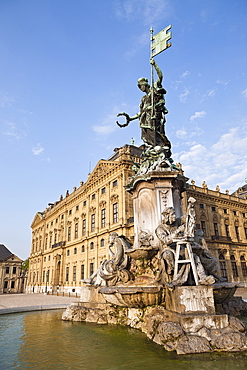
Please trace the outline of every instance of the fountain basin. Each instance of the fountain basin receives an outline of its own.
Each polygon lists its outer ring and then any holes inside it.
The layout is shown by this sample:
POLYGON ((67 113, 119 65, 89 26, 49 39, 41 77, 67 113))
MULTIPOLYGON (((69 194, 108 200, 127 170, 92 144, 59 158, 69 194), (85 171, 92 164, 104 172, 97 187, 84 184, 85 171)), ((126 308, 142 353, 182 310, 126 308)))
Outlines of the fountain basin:
POLYGON ((133 308, 142 308, 148 306, 161 304, 165 299, 165 289, 161 286, 135 286, 121 287, 116 286, 114 287, 103 287, 98 290, 104 297, 107 302, 116 305, 124 307, 133 308))
POLYGON ((145 260, 149 260, 153 258, 157 253, 158 252, 158 248, 150 247, 141 247, 139 248, 128 250, 125 252, 127 255, 135 260, 141 260, 141 259, 145 260))

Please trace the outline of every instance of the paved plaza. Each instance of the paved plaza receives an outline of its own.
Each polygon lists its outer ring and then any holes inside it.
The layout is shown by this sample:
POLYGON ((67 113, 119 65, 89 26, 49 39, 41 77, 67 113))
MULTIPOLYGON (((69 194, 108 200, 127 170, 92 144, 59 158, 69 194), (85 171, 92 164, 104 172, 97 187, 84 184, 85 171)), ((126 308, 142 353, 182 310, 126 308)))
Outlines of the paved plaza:
POLYGON ((0 297, 0 314, 13 313, 19 312, 34 311, 46 310, 53 309, 65 308, 74 302, 78 302, 80 298, 72 297, 66 297, 53 295, 37 294, 2 294, 0 297))

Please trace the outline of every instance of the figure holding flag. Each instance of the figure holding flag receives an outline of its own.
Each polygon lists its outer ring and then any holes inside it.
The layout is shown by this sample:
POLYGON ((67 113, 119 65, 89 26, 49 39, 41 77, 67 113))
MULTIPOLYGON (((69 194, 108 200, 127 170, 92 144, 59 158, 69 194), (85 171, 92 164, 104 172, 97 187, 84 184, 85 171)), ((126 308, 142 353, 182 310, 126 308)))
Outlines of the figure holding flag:
POLYGON ((117 121, 118 127, 126 127, 132 120, 139 119, 141 130, 141 138, 148 147, 161 147, 166 153, 168 159, 171 155, 171 150, 170 152, 171 144, 165 134, 165 130, 164 126, 166 121, 165 116, 168 112, 165 106, 165 97, 166 91, 162 85, 163 75, 160 69, 152 56, 156 55, 165 49, 156 52, 157 43, 155 39, 159 34, 154 37, 152 35, 152 28, 151 30, 150 57, 151 71, 151 87, 148 82, 148 79, 143 77, 139 79, 137 83, 140 90, 146 94, 141 98, 140 108, 140 112, 135 115, 136 116, 131 117, 126 113, 119 113, 118 116, 126 116, 126 124, 121 124, 117 121), (158 77, 154 83, 153 72, 154 68, 158 77))

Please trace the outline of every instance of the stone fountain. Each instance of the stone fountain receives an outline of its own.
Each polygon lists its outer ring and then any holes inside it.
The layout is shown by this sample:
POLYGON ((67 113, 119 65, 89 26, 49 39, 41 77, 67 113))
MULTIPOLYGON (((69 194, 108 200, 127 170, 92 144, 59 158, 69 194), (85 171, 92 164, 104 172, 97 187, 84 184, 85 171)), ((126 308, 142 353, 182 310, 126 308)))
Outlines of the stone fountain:
POLYGON ((138 87, 145 93, 140 104, 140 112, 132 118, 126 112, 118 115, 126 117, 126 124, 116 123, 121 127, 127 126, 134 119, 139 119, 145 149, 142 154, 141 163, 134 163, 133 167, 134 175, 130 180, 126 190, 132 194, 134 210, 134 242, 132 246, 127 239, 115 233, 111 233, 108 249, 111 258, 102 262, 97 271, 84 281, 80 302, 69 306, 63 315, 63 320, 95 322, 101 324, 124 324, 143 331, 149 338, 169 351, 175 351, 179 354, 216 351, 240 351, 247 350, 246 328, 241 321, 224 313, 222 309, 222 303, 233 295, 237 285, 224 282, 217 274, 219 268, 217 259, 211 256, 208 249, 201 230, 195 230, 196 221, 194 205, 196 200, 189 197, 186 214, 182 215, 181 198, 187 186, 187 179, 179 165, 175 165, 171 157, 171 144, 165 134, 165 116, 168 112, 165 106, 164 95, 166 91, 162 85, 162 73, 155 61, 151 59, 152 68, 156 69, 158 80, 150 86, 145 78, 138 79, 138 87))

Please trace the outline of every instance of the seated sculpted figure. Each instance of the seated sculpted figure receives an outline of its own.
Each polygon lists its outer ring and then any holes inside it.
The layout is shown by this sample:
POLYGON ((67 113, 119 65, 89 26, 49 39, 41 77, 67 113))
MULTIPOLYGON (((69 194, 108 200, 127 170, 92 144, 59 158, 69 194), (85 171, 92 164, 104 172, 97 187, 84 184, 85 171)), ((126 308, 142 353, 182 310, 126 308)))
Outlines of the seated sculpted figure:
MULTIPOLYGON (((186 215, 180 218, 176 218, 174 207, 167 207, 162 214, 163 216, 163 222, 157 228, 155 232, 157 236, 162 243, 162 247, 160 256, 161 268, 159 276, 157 277, 157 281, 172 288, 178 285, 190 284, 189 280, 190 264, 186 263, 181 266, 176 276, 174 276, 175 261, 176 241, 184 239, 184 235, 186 224, 186 215)), ((191 242, 193 253, 195 263, 199 279, 199 284, 208 285, 214 284, 215 280, 211 273, 207 275, 200 257, 195 252, 198 248, 199 244, 195 242, 191 242), (193 249, 197 246, 197 248, 193 249)))
POLYGON ((125 253, 126 250, 130 249, 130 244, 126 241, 124 237, 119 237, 117 233, 115 231, 109 235, 109 239, 108 251, 110 255, 111 259, 102 261, 98 269, 88 278, 83 280, 84 283, 91 285, 98 286, 102 286, 115 285, 119 281, 125 282, 129 280, 131 276, 127 269, 126 269, 129 262, 129 257, 125 253))

